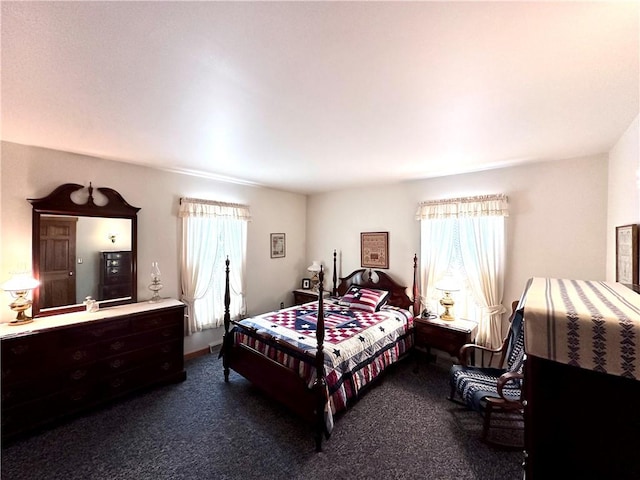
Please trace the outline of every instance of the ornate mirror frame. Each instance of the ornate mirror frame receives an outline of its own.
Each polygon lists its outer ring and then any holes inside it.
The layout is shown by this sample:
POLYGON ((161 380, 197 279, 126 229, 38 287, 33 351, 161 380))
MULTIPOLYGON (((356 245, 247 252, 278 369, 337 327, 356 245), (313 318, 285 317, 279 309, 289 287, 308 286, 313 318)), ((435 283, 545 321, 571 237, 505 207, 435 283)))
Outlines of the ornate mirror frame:
MULTIPOLYGON (((99 217, 115 219, 129 219, 131 224, 131 254, 132 260, 131 283, 131 297, 101 301, 100 305, 110 306, 137 302, 137 213, 141 208, 130 206, 118 192, 110 188, 103 187, 96 190, 107 200, 103 206, 95 203, 93 195, 93 188, 91 184, 87 187, 88 195, 85 203, 76 203, 72 197, 81 197, 79 190, 86 189, 83 185, 68 183, 58 187, 46 197, 35 199, 27 199, 32 205, 32 256, 33 274, 36 279, 40 280, 43 255, 41 251, 41 221, 43 216, 56 215, 71 217, 99 217)), ((86 305, 80 304, 67 305, 41 309, 40 286, 33 291, 33 300, 32 313, 33 317, 45 316, 84 310, 86 305)))

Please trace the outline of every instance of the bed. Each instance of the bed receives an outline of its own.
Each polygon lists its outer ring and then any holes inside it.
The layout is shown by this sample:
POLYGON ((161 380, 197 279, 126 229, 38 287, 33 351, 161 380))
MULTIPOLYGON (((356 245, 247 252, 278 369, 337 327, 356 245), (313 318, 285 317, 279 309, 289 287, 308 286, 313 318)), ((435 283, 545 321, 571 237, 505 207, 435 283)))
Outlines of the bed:
MULTIPOLYGON (((413 345, 413 312, 420 309, 406 293, 406 287, 397 283, 383 271, 359 269, 338 281, 334 272, 330 298, 319 295, 319 300, 236 321, 230 319, 229 264, 227 259, 226 266, 225 312, 224 322, 225 330, 222 352, 225 383, 229 381, 230 369, 235 371, 313 426, 316 450, 321 451, 323 437, 328 439, 333 429, 334 419, 356 401, 379 377, 387 368, 407 356, 413 345)), ((413 297, 419 302, 416 283, 417 257, 414 257, 413 297)), ((319 289, 323 288, 325 271, 321 271, 319 289)), ((334 251, 334 269, 336 273, 336 256, 334 251)))

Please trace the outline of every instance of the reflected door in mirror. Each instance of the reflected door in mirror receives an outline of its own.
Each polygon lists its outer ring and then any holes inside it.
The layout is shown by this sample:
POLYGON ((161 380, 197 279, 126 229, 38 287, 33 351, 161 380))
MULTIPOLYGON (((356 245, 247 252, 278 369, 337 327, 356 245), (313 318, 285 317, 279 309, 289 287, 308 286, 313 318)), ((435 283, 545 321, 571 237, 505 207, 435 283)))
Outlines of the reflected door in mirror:
POLYGON ((41 283, 40 290, 42 308, 56 307, 76 303, 75 261, 76 253, 76 230, 77 218, 70 217, 46 218, 42 217, 40 228, 40 251, 41 256, 40 279, 41 283))

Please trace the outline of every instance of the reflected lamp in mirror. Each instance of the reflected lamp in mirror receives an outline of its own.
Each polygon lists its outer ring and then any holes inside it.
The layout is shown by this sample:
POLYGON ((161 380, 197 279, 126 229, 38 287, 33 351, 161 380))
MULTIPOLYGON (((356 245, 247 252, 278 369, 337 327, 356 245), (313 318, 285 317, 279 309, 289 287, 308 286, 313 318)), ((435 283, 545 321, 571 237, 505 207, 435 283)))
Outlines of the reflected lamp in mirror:
POLYGON ((312 285, 312 290, 315 292, 319 291, 318 290, 319 279, 318 275, 322 268, 320 262, 316 260, 313 260, 312 264, 307 268, 308 271, 312 273, 311 283, 312 285))
POLYGON ((159 292, 163 287, 160 279, 161 275, 158 262, 152 262, 151 275, 152 281, 148 288, 153 292, 153 295, 149 302, 157 302, 161 300, 161 297, 159 296, 159 292))
POLYGON ((28 297, 29 293, 39 285, 39 281, 34 278, 30 273, 19 273, 13 275, 11 279, 2 284, 1 288, 9 293, 14 298, 13 302, 9 305, 11 309, 17 313, 16 318, 10 322, 10 325, 19 325, 32 322, 32 317, 28 317, 25 313, 32 305, 32 300, 28 297))
POLYGON ((440 319, 446 321, 453 321, 455 318, 450 311, 453 307, 455 302, 450 293, 460 290, 460 285, 456 278, 452 274, 447 274, 438 281, 435 286, 436 289, 444 292, 444 296, 440 300, 440 305, 446 310, 440 315, 440 319))
POLYGON ((108 238, 111 242, 111 243, 115 244, 117 238, 117 234, 115 233, 110 233, 108 234, 108 238))

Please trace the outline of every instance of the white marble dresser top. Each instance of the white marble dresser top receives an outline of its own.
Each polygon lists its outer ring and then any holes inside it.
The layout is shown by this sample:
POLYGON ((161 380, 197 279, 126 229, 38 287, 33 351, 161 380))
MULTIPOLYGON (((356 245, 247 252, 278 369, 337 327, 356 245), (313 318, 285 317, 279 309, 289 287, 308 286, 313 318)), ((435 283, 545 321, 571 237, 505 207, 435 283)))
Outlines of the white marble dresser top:
POLYGON ((35 318, 33 322, 21 325, 12 325, 5 323, 0 323, 0 339, 37 331, 80 323, 109 318, 176 306, 184 305, 181 301, 174 299, 167 298, 157 302, 141 302, 111 307, 100 309, 95 312, 90 312, 82 311, 56 315, 35 318))

